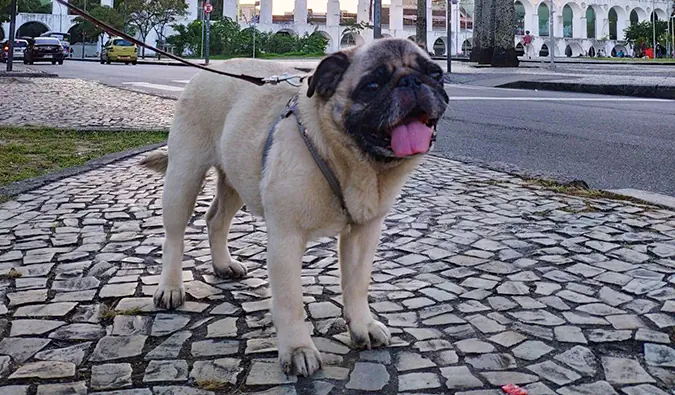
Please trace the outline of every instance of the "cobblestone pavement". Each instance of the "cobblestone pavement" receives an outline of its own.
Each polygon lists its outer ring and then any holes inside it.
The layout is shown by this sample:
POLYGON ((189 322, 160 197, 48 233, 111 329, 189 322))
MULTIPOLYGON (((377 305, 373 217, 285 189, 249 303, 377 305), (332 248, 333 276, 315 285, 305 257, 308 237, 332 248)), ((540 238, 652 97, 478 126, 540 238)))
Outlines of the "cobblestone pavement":
POLYGON ((176 101, 122 89, 111 88, 96 82, 77 79, 43 78, 11 78, 0 78, 0 125, 17 126, 49 126, 62 128, 93 129, 117 129, 168 130, 176 101))
POLYGON ((233 254, 248 265, 249 275, 241 281, 223 281, 212 275, 204 217, 215 187, 209 178, 187 231, 184 270, 188 302, 177 312, 155 311, 150 300, 159 280, 162 232, 160 211, 161 178, 138 167, 135 158, 50 184, 0 206, 0 334, 0 394, 196 395, 216 393, 313 394, 414 393, 472 395, 498 395, 502 384, 515 383, 528 389, 530 395, 665 395, 675 389, 675 212, 610 200, 586 200, 528 186, 521 179, 452 161, 431 157, 411 178, 386 222, 373 274, 370 294, 372 311, 389 326, 396 340, 391 347, 365 351, 350 349, 342 314, 335 239, 323 239, 311 244, 304 258, 303 281, 308 321, 327 366, 312 378, 285 377, 279 370, 269 312, 269 290, 265 266, 265 224, 242 211, 236 218, 230 235, 233 254))

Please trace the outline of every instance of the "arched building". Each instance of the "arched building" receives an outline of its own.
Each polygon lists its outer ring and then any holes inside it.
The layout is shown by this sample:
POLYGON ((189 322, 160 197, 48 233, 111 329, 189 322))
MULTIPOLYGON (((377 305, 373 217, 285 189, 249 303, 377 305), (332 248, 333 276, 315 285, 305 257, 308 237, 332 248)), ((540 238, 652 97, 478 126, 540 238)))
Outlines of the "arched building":
MULTIPOLYGON (((560 1, 516 0, 516 32, 515 45, 519 45, 526 29, 535 37, 533 43, 535 53, 544 56, 548 55, 552 36, 556 56, 579 56, 603 52, 608 56, 622 49, 626 50, 624 40, 624 29, 632 23, 642 22, 654 13, 659 20, 666 20, 670 0, 588 0, 560 1), (549 7, 553 7, 553 33, 549 32, 549 7)), ((299 34, 310 33, 317 30, 329 40, 327 52, 334 52, 342 47, 369 41, 373 39, 372 29, 355 30, 347 24, 362 22, 373 24, 369 0, 359 0, 356 14, 340 10, 340 0, 327 0, 327 10, 326 14, 311 12, 307 6, 307 0, 294 0, 294 11, 285 15, 272 15, 273 0, 261 0, 258 6, 246 4, 239 5, 237 0, 224 0, 223 15, 237 20, 244 26, 249 26, 252 21, 256 21, 258 30, 299 34)), ((383 6, 382 19, 382 33, 386 36, 415 39, 416 0, 391 0, 391 4, 383 6)), ((473 0, 460 0, 459 4, 452 5, 451 12, 452 31, 451 38, 451 54, 465 54, 471 49, 473 40, 473 0)), ((67 9, 54 1, 51 14, 35 14, 19 13, 17 21, 17 30, 33 32, 48 30, 66 32, 73 26, 75 15, 68 15, 67 9)), ((446 1, 427 0, 426 13, 428 23, 427 40, 430 52, 439 55, 445 55, 448 38, 446 30, 446 1)), ((186 0, 189 6, 185 24, 198 18, 201 0, 186 0)), ((156 35, 152 32, 147 38, 147 43, 155 43, 156 35)), ((3 28, 4 37, 8 36, 9 23, 4 23, 3 28)), ((114 0, 100 0, 103 5, 112 5, 114 0)), ((172 33, 167 26, 167 36, 172 33)))

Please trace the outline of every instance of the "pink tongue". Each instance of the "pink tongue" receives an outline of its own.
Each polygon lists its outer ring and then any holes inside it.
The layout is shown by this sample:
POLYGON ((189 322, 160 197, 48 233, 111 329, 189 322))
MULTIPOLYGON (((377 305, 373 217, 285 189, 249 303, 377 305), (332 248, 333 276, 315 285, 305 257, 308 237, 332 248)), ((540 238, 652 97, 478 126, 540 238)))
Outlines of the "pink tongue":
POLYGON ((417 121, 414 121, 408 124, 398 126, 392 131, 391 141, 392 149, 397 157, 404 157, 419 153, 423 153, 428 151, 431 143, 432 129, 421 122, 417 121))

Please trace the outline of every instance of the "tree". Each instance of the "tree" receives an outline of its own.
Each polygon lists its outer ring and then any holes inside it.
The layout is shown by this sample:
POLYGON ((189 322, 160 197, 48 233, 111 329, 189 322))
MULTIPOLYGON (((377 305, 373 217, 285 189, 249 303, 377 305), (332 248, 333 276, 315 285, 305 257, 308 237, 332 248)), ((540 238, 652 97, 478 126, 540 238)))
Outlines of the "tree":
MULTIPOLYGON (((140 35, 141 41, 145 42, 151 30, 161 23, 170 23, 165 21, 173 21, 179 16, 184 15, 187 11, 187 5, 185 1, 181 0, 127 0, 125 5, 128 12, 128 22, 140 35)), ((145 46, 142 49, 142 59, 145 55, 145 46)))
POLYGON ((480 44, 480 51, 477 55, 479 64, 491 64, 494 51, 494 39, 495 19, 496 15, 495 10, 495 4, 496 0, 482 0, 482 6, 481 19, 474 22, 474 27, 476 22, 481 24, 480 34, 479 38, 480 44))
POLYGON ((34 0, 18 0, 18 12, 25 13, 51 13, 52 5, 50 1, 34 0))
POLYGON ((651 21, 643 21, 643 22, 631 25, 624 30, 625 40, 632 45, 636 47, 641 47, 642 43, 645 43, 647 47, 651 47, 653 39, 653 30, 655 27, 657 42, 664 42, 667 36, 668 26, 668 21, 657 21, 654 26, 651 21))
POLYGON ((11 0, 0 0, 0 27, 1 27, 3 23, 7 22, 10 20, 11 0))
POLYGON ((426 0, 417 0, 417 9, 416 32, 416 41, 423 49, 427 50, 426 34, 427 32, 426 7, 426 0))
POLYGON ((164 42, 166 38, 165 33, 165 27, 176 22, 177 18, 187 15, 188 4, 183 0, 156 0, 152 2, 154 7, 156 7, 153 30, 154 29, 159 40, 164 42))
POLYGON ((494 22, 494 48, 491 61, 491 65, 495 67, 517 67, 519 63, 514 44, 515 38, 515 4, 513 0, 494 0, 495 17, 494 22))
MULTIPOLYGON (((71 34, 71 43, 86 41, 86 38, 97 38, 105 32, 101 28, 79 16, 74 19, 75 25, 71 34)), ((113 27, 119 30, 123 30, 124 22, 123 17, 118 10, 110 7, 97 5, 92 9, 89 12, 92 16, 113 27)))
POLYGON ((482 50, 481 43, 481 37, 483 33, 483 28, 482 17, 484 8, 484 4, 486 0, 475 0, 474 4, 473 23, 473 39, 472 48, 470 56, 470 61, 475 62, 479 61, 482 50))

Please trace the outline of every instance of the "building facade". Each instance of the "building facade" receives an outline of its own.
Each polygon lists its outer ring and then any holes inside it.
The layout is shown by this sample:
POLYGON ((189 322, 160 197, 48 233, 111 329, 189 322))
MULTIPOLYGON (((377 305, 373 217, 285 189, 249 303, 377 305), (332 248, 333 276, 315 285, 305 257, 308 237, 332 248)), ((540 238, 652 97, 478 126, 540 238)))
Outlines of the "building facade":
MULTIPOLYGON (((528 30, 533 37, 534 56, 548 56, 550 50, 554 48, 556 56, 592 56, 598 54, 612 55, 620 51, 630 54, 631 50, 624 42, 624 29, 632 23, 643 22, 651 17, 666 21, 672 12, 672 0, 577 0, 573 1, 555 0, 516 0, 516 30, 515 45, 521 49, 522 35, 528 30), (550 8, 553 9, 553 32, 549 31, 550 8)), ((245 4, 239 5, 237 0, 224 0, 223 15, 239 21, 244 27, 255 23, 259 30, 301 35, 317 31, 329 40, 327 52, 334 52, 345 46, 367 42, 373 39, 372 29, 355 30, 344 24, 356 22, 372 23, 372 12, 369 0, 359 0, 356 13, 350 14, 341 10, 339 0, 327 0, 327 12, 323 14, 312 13, 307 6, 307 0, 295 0, 293 13, 281 16, 273 15, 272 8, 273 0, 262 0, 254 5, 245 4)), ((386 36, 415 39, 416 0, 391 0, 391 4, 384 7, 382 14, 382 33, 386 36)), ((473 0, 461 0, 458 4, 452 5, 450 15, 452 26, 450 37, 451 54, 467 54, 473 43, 473 0)), ((434 0, 427 0, 425 13, 429 22, 426 34, 430 52, 440 55, 446 55, 448 36, 446 28, 446 2, 434 0)), ((43 30, 67 32, 74 24, 75 15, 68 15, 67 8, 53 1, 51 14, 33 14, 19 13, 17 21, 17 31, 28 24, 40 24, 43 30)), ((188 23, 199 18, 201 0, 187 0, 189 8, 183 23, 188 23)), ((152 31, 146 41, 152 45, 156 42, 156 35, 152 31)), ((4 38, 9 36, 9 23, 4 23, 4 38)), ((102 5, 112 6, 114 0, 101 0, 102 5)), ((173 33, 167 28, 166 36, 173 33)))

